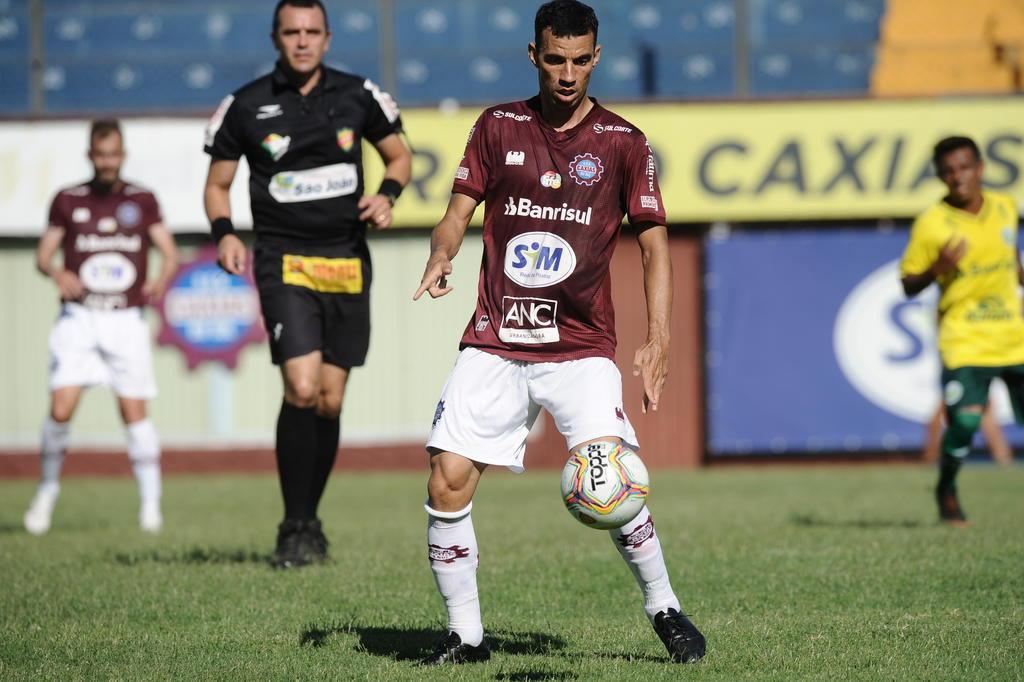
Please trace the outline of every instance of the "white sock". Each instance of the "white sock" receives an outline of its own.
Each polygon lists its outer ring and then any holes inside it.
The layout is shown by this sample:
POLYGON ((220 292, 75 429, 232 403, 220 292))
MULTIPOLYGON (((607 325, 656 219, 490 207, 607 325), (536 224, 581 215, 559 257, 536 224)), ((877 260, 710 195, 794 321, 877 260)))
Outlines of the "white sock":
POLYGON ((137 482, 142 506, 151 505, 159 505, 161 493, 160 448, 157 432, 151 420, 147 418, 127 425, 128 445, 128 453, 137 482))
POLYGON ((57 422, 51 417, 47 417, 43 424, 41 436, 40 461, 41 473, 39 492, 56 496, 60 488, 60 475, 69 440, 70 426, 69 422, 57 422))
POLYGON ((446 604, 449 619, 448 626, 449 630, 458 634, 465 645, 476 646, 482 642, 483 632, 476 578, 478 562, 478 547, 470 514, 471 504, 459 512, 439 512, 425 505, 429 517, 427 533, 429 561, 438 589, 446 604))
POLYGON ((609 531, 611 539, 628 565, 643 593, 645 613, 652 621, 657 613, 672 608, 680 612, 680 604, 672 589, 659 540, 656 534, 652 517, 646 505, 633 521, 620 528, 609 531))

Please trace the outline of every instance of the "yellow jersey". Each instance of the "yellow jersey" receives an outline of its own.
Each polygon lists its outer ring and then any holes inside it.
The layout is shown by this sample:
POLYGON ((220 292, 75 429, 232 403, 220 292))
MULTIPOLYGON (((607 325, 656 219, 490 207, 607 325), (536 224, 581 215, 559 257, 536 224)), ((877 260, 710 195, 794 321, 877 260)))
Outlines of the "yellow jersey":
POLYGON ((941 247, 952 239, 966 241, 966 251, 955 271, 938 279, 940 287, 938 345, 944 367, 951 369, 967 366, 1003 366, 1024 364, 1024 321, 1021 298, 1018 291, 1017 254, 1018 211, 1011 197, 987 191, 983 193, 983 206, 977 215, 956 208, 943 201, 920 214, 912 225, 909 242, 901 260, 901 276, 922 274, 937 260, 941 247))

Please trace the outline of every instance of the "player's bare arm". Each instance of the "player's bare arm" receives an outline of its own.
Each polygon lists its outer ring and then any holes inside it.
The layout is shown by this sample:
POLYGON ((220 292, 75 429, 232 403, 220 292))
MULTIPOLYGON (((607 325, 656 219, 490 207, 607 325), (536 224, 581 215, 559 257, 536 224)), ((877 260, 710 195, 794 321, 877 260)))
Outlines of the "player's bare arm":
MULTIPOLYGON (((230 188, 237 171, 238 162, 234 160, 215 159, 211 162, 204 190, 204 202, 207 216, 211 223, 220 218, 231 219, 230 196, 230 188)), ((240 275, 245 272, 246 248, 241 239, 236 234, 227 234, 221 238, 217 245, 218 253, 218 262, 225 271, 231 274, 240 275)))
POLYGON ((662 390, 668 374, 670 332, 669 328, 672 300, 672 271, 666 227, 659 225, 641 225, 638 237, 644 273, 644 282, 648 319, 648 333, 646 342, 635 353, 633 375, 642 377, 644 388, 642 412, 646 414, 649 408, 657 412, 662 390))
POLYGON ((151 301, 160 297, 168 286, 177 270, 179 259, 178 252, 174 238, 169 229, 162 222, 153 224, 148 230, 151 242, 160 254, 161 258, 160 270, 157 277, 145 283, 143 287, 143 294, 151 301))
POLYGON ((39 272, 54 280, 63 299, 72 301, 80 299, 84 293, 84 287, 76 274, 60 266, 53 263, 54 257, 62 242, 65 232, 64 228, 57 226, 50 226, 41 237, 36 249, 36 265, 39 272))
MULTIPOLYGON (((385 165, 384 179, 396 182, 403 188, 407 185, 411 177, 412 154, 405 142, 396 132, 377 141, 374 146, 385 165)), ((357 204, 361 212, 358 219, 368 222, 375 229, 388 229, 393 222, 392 207, 396 198, 383 193, 370 195, 364 195, 357 204)))
POLYGON ((460 193, 453 193, 444 216, 432 232, 431 241, 431 252, 419 287, 413 296, 413 300, 418 300, 425 291, 433 298, 438 298, 450 292, 453 288, 448 286, 447 278, 452 272, 452 260, 459 251, 469 224, 477 206, 477 200, 460 193))
POLYGON ((967 245, 965 240, 956 240, 952 238, 941 247, 938 257, 931 267, 924 272, 914 275, 908 275, 901 279, 905 294, 909 297, 914 296, 922 291, 938 278, 954 271, 966 252, 967 245))

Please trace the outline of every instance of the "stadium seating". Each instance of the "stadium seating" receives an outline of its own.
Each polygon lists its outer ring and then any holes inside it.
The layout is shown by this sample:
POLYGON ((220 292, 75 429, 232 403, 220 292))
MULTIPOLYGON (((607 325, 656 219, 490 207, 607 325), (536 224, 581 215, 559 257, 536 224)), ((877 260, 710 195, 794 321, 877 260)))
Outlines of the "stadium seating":
POLYGON ((989 93, 1008 93, 1020 89, 1024 47, 1024 6, 1017 0, 975 0, 968 4, 955 0, 889 0, 882 27, 877 66, 872 77, 871 90, 876 95, 925 95, 989 93))
MULTIPOLYGON (((1019 0, 746 0, 742 6, 734 0, 591 0, 601 19, 600 41, 604 46, 603 63, 594 76, 594 93, 606 100, 804 96, 982 91, 1009 91, 1019 87, 1024 60, 1024 4, 1019 0), (953 48, 923 71, 921 65, 935 43, 953 48), (991 61, 980 60, 981 46, 991 49, 991 61)), ((31 79, 29 4, 23 0, 0 0, 0 82, 6 94, 0 112, 29 114, 32 82, 43 83, 44 114, 94 110, 186 112, 211 109, 224 94, 270 66, 275 56, 269 37, 270 21, 266 7, 244 0, 47 0, 43 5, 40 79, 31 79)), ((379 0, 347 0, 329 7, 333 40, 329 61, 390 87, 403 106, 435 105, 448 99, 475 106, 522 96, 536 90, 536 76, 525 60, 537 0, 394 0, 384 15, 379 0)))

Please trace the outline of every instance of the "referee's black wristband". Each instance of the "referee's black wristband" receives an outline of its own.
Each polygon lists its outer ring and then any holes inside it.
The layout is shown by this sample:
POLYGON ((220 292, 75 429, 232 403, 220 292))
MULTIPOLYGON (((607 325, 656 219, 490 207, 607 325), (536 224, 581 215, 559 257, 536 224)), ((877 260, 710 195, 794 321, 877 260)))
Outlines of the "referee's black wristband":
POLYGON ((230 218, 226 217, 221 217, 212 221, 211 226, 211 232, 215 243, 219 243, 224 236, 235 233, 235 229, 230 218))
POLYGON ((390 204, 393 206, 403 191, 403 186, 398 181, 391 178, 384 178, 381 183, 377 193, 388 197, 390 204))

